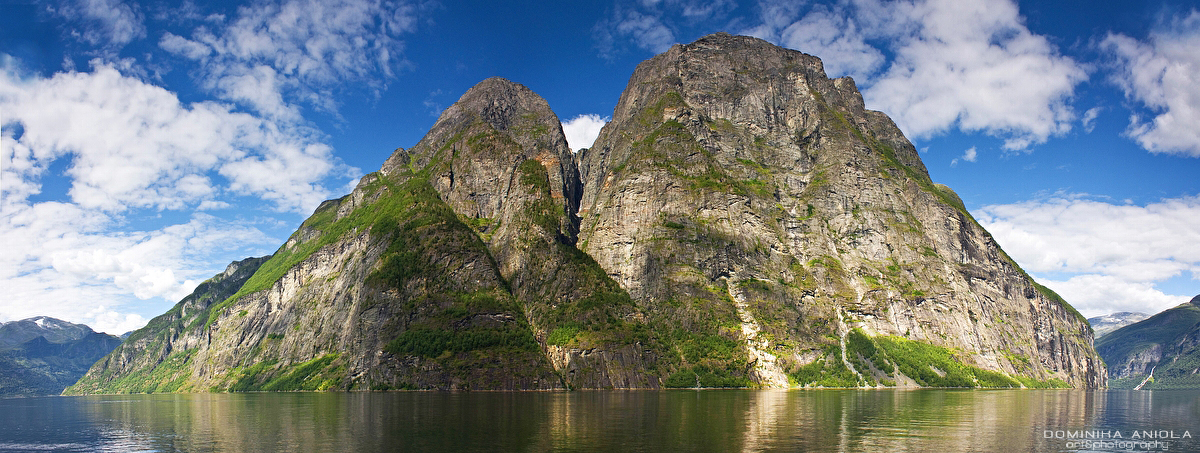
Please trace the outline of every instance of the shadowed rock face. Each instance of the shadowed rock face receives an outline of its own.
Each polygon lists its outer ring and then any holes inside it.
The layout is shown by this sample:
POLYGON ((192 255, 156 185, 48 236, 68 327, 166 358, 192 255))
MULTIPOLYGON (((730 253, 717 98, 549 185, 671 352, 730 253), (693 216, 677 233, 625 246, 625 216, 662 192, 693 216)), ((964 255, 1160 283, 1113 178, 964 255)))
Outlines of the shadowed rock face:
POLYGON ((93 368, 70 392, 374 389, 516 389, 832 385, 980 385, 987 379, 1018 386, 1057 379, 1075 386, 1102 386, 1105 378, 1085 321, 1051 292, 1034 284, 996 245, 947 187, 932 184, 913 147, 885 115, 866 110, 851 79, 826 79, 818 59, 750 38, 716 34, 639 64, 612 118, 591 150, 574 156, 567 147, 559 121, 544 100, 524 86, 497 77, 483 81, 445 110, 427 135, 411 149, 398 149, 348 196, 325 202, 270 259, 212 281, 223 289, 193 296, 131 337, 129 342, 93 368), (906 368, 902 348, 919 348, 944 360, 906 368), (919 376, 936 368, 945 377, 967 371, 958 381, 919 376))

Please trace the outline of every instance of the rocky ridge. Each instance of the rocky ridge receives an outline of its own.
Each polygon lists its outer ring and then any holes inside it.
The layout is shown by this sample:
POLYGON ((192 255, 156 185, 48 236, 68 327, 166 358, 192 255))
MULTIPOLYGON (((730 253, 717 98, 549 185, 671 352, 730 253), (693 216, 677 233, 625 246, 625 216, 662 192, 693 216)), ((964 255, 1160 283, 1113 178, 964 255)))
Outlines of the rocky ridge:
POLYGON ((866 110, 852 79, 826 79, 819 59, 751 38, 717 34, 672 49, 639 65, 608 124, 590 151, 570 153, 557 118, 543 99, 519 84, 496 78, 484 80, 443 113, 428 134, 411 149, 398 149, 348 196, 325 202, 273 256, 234 266, 141 330, 67 392, 379 389, 518 389, 766 386, 1103 386, 1106 378, 1085 320, 1052 292, 1032 281, 968 214, 952 191, 930 180, 914 148, 884 114, 866 110))

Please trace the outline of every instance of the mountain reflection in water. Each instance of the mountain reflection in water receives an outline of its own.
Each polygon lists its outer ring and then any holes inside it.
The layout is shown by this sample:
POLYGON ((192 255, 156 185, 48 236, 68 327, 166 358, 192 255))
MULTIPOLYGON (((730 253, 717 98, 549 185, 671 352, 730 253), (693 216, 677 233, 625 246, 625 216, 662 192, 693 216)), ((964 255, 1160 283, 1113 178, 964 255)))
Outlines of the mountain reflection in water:
POLYGON ((1045 451, 1165 451, 1159 448, 1138 448, 1135 430, 1166 434, 1157 440, 1171 451, 1196 451, 1200 445, 1193 437, 1200 433, 1200 391, 967 390, 886 390, 707 390, 643 391, 314 393, 191 394, 24 398, 0 400, 0 450, 119 451, 777 451, 1045 451), (1109 445, 1083 444, 1081 434, 1125 443, 1109 445))

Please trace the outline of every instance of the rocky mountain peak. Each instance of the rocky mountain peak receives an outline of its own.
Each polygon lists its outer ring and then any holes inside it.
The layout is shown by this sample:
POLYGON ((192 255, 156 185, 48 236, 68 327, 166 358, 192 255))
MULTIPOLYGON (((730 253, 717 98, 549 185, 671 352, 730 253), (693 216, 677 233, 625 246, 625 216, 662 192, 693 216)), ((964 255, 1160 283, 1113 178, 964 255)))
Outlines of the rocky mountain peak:
POLYGON ((494 129, 501 131, 509 129, 523 115, 554 116, 545 100, 525 86, 499 77, 492 77, 482 81, 471 88, 454 104, 443 112, 438 121, 444 121, 469 113, 474 114, 491 125, 494 129))
POLYGON ((673 48, 638 65, 614 111, 613 121, 606 126, 579 166, 586 186, 582 206, 586 211, 594 201, 595 191, 604 186, 604 175, 595 164, 626 161, 630 157, 614 144, 625 139, 614 135, 618 130, 627 134, 630 143, 646 137, 660 124, 680 124, 692 138, 720 167, 735 168, 748 160, 771 166, 803 169, 818 164, 852 166, 878 159, 869 155, 872 150, 883 151, 887 159, 926 184, 932 184, 916 150, 884 113, 865 109, 861 94, 851 78, 828 79, 819 58, 797 51, 785 49, 756 38, 719 33, 673 48), (818 155, 799 152, 819 146, 826 148, 818 155))
MULTIPOLYGON (((403 168, 428 172, 436 175, 432 182, 448 203, 463 210, 471 218, 495 218, 502 209, 518 167, 527 160, 536 159, 547 170, 552 195, 566 202, 565 211, 569 218, 577 209, 581 187, 576 166, 557 117, 544 99, 523 85, 498 77, 493 77, 480 82, 444 111, 426 136, 414 148, 397 150, 383 166, 382 173, 391 175, 403 168)), ((569 223, 563 226, 572 238, 576 227, 569 223)))
POLYGON ((253 257, 231 262, 220 275, 224 278, 229 278, 235 276, 240 271, 242 271, 248 268, 255 269, 263 262, 270 258, 268 255, 263 257, 253 257))
POLYGON ((665 318, 697 317, 692 325, 713 322, 705 310, 717 310, 722 323, 741 326, 756 381, 777 384, 798 363, 809 363, 823 342, 801 342, 790 348, 772 344, 767 338, 841 336, 858 327, 872 335, 897 336, 973 353, 974 365, 1017 373, 1035 363, 1056 363, 1035 374, 1087 385, 1102 385, 1105 372, 1093 350, 1088 323, 1055 294, 1032 281, 970 216, 953 190, 932 182, 914 147, 885 114, 865 109, 853 79, 828 79, 818 58, 752 38, 717 34, 675 47, 638 65, 609 123, 579 163, 584 186, 581 208, 581 247, 638 300, 643 300, 665 318), (1015 330, 996 320, 1048 330, 1038 334, 1015 330), (1050 329, 1040 319, 1050 319, 1063 330, 1050 329), (1065 330, 1071 337, 1047 339, 1065 330), (667 309, 661 302, 681 304, 667 309))
POLYGON ((1190 303, 1197 306, 1200 306, 1200 295, 1197 295, 1190 300, 1190 303))
POLYGON ((422 142, 436 148, 444 144, 456 134, 471 128, 472 123, 482 122, 495 131, 507 133, 508 137, 520 144, 524 151, 537 150, 548 150, 554 152, 566 147, 565 137, 561 132, 561 124, 545 100, 525 86, 499 77, 492 77, 478 83, 461 96, 459 100, 444 110, 430 132, 422 142))

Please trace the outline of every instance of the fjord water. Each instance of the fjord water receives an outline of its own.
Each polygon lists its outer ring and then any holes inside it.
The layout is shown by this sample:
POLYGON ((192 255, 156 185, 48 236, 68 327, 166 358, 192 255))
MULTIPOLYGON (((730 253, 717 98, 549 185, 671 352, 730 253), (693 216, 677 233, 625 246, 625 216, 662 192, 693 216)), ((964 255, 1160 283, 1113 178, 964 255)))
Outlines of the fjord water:
POLYGON ((636 451, 1008 451, 1198 451, 1200 444, 1192 436, 1200 435, 1200 391, 967 390, 724 390, 528 392, 273 393, 134 395, 0 399, 0 451, 636 451), (1120 432, 1122 444, 1082 446, 1072 435, 1100 435, 1120 432), (1153 431, 1157 439, 1133 439, 1134 431, 1153 431))

